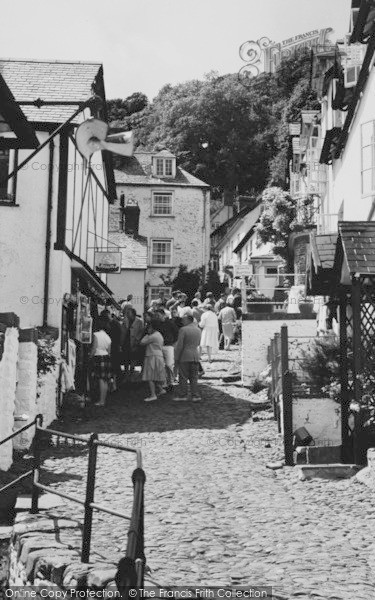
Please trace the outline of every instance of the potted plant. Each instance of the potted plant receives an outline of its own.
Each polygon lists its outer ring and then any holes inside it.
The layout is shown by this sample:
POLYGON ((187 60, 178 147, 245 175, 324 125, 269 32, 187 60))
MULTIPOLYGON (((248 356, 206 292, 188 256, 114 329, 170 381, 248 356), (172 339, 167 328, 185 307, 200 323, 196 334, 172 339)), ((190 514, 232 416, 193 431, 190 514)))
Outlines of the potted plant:
POLYGON ((312 297, 308 296, 302 291, 299 294, 298 301, 298 305, 300 313, 304 316, 309 316, 313 314, 314 302, 312 297))
POLYGON ((272 300, 268 297, 260 293, 255 291, 251 291, 246 300, 247 304, 247 311, 250 313, 271 313, 273 309, 272 300))

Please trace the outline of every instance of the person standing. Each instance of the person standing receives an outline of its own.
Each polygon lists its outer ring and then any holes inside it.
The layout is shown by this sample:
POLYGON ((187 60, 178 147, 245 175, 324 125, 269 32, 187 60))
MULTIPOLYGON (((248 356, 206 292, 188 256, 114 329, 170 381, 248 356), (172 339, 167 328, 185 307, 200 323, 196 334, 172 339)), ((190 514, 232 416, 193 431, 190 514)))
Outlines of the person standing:
POLYGON ((131 378, 134 372, 135 364, 142 364, 144 351, 140 343, 144 335, 144 325, 142 319, 136 315, 136 310, 130 306, 127 310, 127 317, 124 324, 125 332, 123 339, 123 353, 124 359, 125 375, 131 378))
POLYGON ((218 317, 219 322, 221 323, 222 331, 224 338, 224 350, 230 350, 230 345, 234 335, 234 328, 237 320, 235 311, 233 307, 229 306, 224 303, 224 305, 220 311, 218 317))
POLYGON ((174 381, 174 369, 175 363, 174 348, 176 341, 177 343, 179 329, 173 320, 168 319, 164 309, 160 308, 158 313, 160 321, 157 327, 158 331, 162 334, 164 340, 164 344, 162 348, 165 366, 166 376, 166 385, 167 383, 166 391, 172 391, 173 389, 172 385, 174 381))
POLYGON ((160 332, 157 330, 158 326, 158 322, 154 319, 152 319, 148 327, 146 335, 142 339, 140 344, 145 347, 145 356, 142 374, 142 380, 148 382, 150 392, 150 396, 145 398, 145 402, 148 402, 157 400, 157 394, 161 395, 166 392, 163 388, 165 384, 165 371, 163 354, 162 350, 163 346, 163 338, 160 332))
POLYGON ((105 406, 108 393, 109 382, 110 382, 112 376, 110 355, 111 349, 111 339, 105 329, 108 325, 108 322, 105 317, 100 316, 97 321, 97 331, 93 333, 93 339, 90 354, 92 369, 92 379, 97 381, 99 386, 99 401, 94 403, 98 406, 105 406))
POLYGON ((199 362, 200 362, 199 347, 201 337, 201 333, 194 319, 191 309, 186 308, 182 318, 183 325, 179 330, 177 343, 175 349, 175 362, 178 366, 179 376, 179 395, 174 397, 174 401, 188 401, 188 384, 190 383, 191 398, 193 402, 197 402, 201 400, 198 388, 199 362))
POLYGON ((200 321, 199 326, 202 330, 201 344, 200 345, 202 349, 206 348, 207 353, 209 362, 212 363, 212 354, 218 353, 219 343, 219 339, 218 341, 219 333, 218 318, 214 311, 212 306, 206 303, 203 307, 204 311, 200 321))

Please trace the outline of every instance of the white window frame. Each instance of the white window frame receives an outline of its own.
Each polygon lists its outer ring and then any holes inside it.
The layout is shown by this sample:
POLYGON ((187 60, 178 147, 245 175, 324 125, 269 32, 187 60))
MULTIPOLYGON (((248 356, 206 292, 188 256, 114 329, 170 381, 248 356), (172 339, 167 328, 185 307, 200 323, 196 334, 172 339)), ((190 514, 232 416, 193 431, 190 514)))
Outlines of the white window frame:
POLYGON ((278 276, 278 271, 277 267, 265 266, 265 269, 264 276, 268 278, 273 278, 278 276), (268 269, 276 269, 276 272, 274 273, 268 273, 268 269))
POLYGON ((372 196, 375 192, 375 120, 371 120, 361 124, 361 193, 362 197, 372 196), (367 124, 372 124, 372 132, 371 143, 364 145, 363 134, 364 126, 369 125, 367 124), (365 148, 371 148, 371 167, 364 169, 363 155, 365 148), (367 191, 364 190, 364 172, 371 172, 371 189, 367 191))
POLYGON ((171 287, 159 286, 150 286, 148 290, 148 302, 150 306, 152 300, 157 299, 158 299, 160 291, 164 291, 165 295, 171 297, 172 292, 172 288, 171 287))
POLYGON ((152 192, 151 203, 151 216, 154 217, 169 217, 174 216, 174 195, 172 191, 164 191, 160 190, 162 191, 154 191, 152 192), (170 206, 171 208, 170 213, 166 213, 164 214, 155 212, 155 199, 157 196, 162 197, 170 197, 170 206))
POLYGON ((169 238, 152 238, 150 241, 150 250, 151 266, 156 267, 169 267, 173 266, 173 239, 169 238), (163 242, 170 243, 170 262, 168 263, 155 263, 154 260, 154 244, 159 243, 165 243, 163 242))
POLYGON ((174 178, 176 175, 176 158, 172 157, 155 156, 153 160, 154 174, 156 177, 169 178, 174 178))

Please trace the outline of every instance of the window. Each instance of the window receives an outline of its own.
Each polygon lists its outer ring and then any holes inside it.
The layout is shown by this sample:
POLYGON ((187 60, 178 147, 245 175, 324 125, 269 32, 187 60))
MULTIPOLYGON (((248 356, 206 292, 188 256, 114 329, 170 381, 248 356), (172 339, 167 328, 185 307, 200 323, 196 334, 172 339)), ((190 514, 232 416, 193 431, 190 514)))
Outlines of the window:
POLYGON ((11 170, 14 171, 17 166, 17 151, 13 151, 13 160, 11 160, 11 155, 9 149, 0 150, 0 202, 8 202, 10 203, 15 202, 16 188, 16 175, 10 179, 6 180, 11 170))
POLYGON ((278 271, 277 267, 266 267, 265 271, 265 275, 268 276, 273 276, 271 277, 277 276, 278 272, 278 271))
POLYGON ((155 239, 151 241, 151 264, 157 266, 172 266, 172 240, 164 239, 155 239))
POLYGON ((163 192, 161 193, 154 193, 152 197, 152 216, 172 216, 172 193, 163 192))
POLYGON ((160 294, 164 292, 164 297, 167 298, 171 297, 171 287, 153 286, 152 285, 149 289, 149 304, 151 304, 152 300, 156 300, 160 298, 160 294))
POLYGON ((174 159, 170 158, 156 158, 156 176, 163 177, 172 177, 173 175, 173 167, 174 159))
POLYGON ((375 121, 371 121, 361 125, 361 169, 362 191, 362 195, 369 195, 375 193, 375 121))

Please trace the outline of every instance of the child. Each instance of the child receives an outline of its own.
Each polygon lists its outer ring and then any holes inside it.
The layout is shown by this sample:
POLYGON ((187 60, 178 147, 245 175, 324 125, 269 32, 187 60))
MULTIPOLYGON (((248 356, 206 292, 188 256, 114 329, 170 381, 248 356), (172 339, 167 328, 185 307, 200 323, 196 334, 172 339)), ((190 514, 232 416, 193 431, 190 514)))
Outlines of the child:
POLYGON ((157 332, 158 322, 152 319, 147 329, 147 333, 140 342, 141 346, 145 346, 145 355, 142 376, 142 381, 148 381, 150 392, 150 396, 144 399, 147 402, 157 400, 156 387, 158 387, 158 396, 166 393, 162 386, 165 385, 165 367, 162 350, 164 342, 163 337, 158 330, 157 332))

